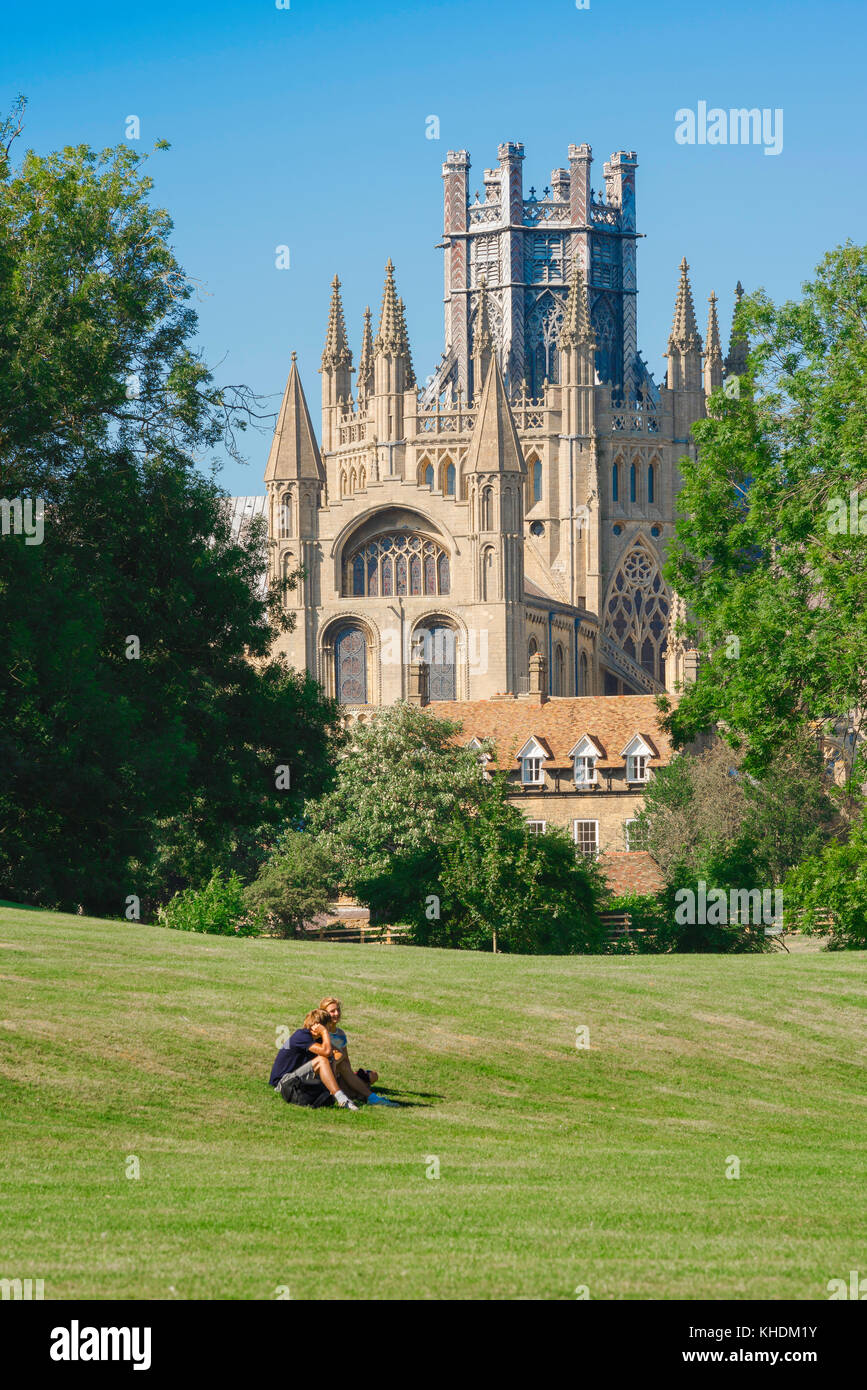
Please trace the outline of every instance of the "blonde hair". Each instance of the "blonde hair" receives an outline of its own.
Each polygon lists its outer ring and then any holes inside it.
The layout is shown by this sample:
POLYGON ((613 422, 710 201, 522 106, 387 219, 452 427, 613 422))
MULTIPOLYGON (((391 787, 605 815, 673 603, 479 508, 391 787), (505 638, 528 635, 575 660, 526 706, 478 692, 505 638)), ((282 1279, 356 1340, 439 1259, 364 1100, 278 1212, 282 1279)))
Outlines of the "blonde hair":
POLYGON ((326 1010, 329 1005, 336 1004, 342 1015, 342 1005, 340 1000, 333 996, 329 996, 321 999, 318 1008, 321 1010, 326 1010))
POLYGON ((312 1024, 320 1024, 327 1027, 330 1021, 329 1017, 322 1008, 318 1008, 309 1012, 304 1020, 303 1027, 309 1030, 312 1024))

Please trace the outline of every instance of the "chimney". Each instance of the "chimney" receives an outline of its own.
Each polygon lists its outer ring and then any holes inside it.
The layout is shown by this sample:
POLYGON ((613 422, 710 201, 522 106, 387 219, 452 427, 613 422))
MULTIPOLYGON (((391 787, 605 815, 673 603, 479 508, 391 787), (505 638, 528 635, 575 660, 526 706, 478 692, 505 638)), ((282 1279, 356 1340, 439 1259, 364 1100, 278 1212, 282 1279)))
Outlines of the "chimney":
POLYGON ((423 706, 428 703, 428 667, 426 661, 409 662, 408 673, 407 700, 410 705, 423 706))
POLYGON ((546 702, 548 698, 547 660, 541 653, 534 653, 530 658, 530 666, 529 693, 531 699, 537 699, 540 704, 546 702))

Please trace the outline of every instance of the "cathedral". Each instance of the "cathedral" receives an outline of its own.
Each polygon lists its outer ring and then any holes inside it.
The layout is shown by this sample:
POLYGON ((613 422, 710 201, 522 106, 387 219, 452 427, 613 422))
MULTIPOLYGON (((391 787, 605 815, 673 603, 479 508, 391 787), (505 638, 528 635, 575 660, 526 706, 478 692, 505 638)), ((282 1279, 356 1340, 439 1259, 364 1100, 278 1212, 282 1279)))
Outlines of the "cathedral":
POLYGON ((618 151, 603 166, 604 188, 591 188, 592 149, 586 144, 568 146, 568 168, 555 169, 541 194, 523 188, 523 145, 501 144, 496 167, 483 171, 483 192, 471 193, 469 154, 450 151, 443 167, 445 352, 422 386, 414 373, 405 309, 389 259, 376 327, 366 309, 356 367, 349 344, 338 277, 334 277, 321 368, 321 433, 317 441, 294 353, 265 472, 266 498, 236 499, 238 519, 263 510, 268 522, 271 579, 299 576, 284 600, 295 615, 294 629, 278 640, 291 666, 309 671, 350 713, 406 699, 423 705, 545 693, 549 696, 656 695, 690 679, 695 658, 674 635, 680 604, 661 575, 666 545, 673 534, 680 478, 677 460, 693 451, 689 430, 726 374, 742 371, 746 347, 734 337, 724 362, 713 293, 704 345, 698 330, 686 260, 681 261, 664 384, 656 385, 637 347, 635 152, 618 151))

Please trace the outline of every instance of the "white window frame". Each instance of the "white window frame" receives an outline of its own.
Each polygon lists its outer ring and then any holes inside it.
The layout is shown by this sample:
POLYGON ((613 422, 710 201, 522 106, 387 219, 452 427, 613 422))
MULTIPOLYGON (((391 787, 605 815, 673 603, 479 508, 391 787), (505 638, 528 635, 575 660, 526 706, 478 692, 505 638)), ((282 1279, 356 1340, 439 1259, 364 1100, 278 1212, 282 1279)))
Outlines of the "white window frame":
POLYGON ((522 768, 521 777, 522 785, 541 785, 544 777, 542 765, 543 760, 541 755, 531 755, 521 759, 522 768), (537 775, 532 775, 534 768, 537 775))
POLYGON ((573 841, 579 853, 583 853, 589 857, 596 857, 599 853, 599 823, 598 819, 584 818, 575 818, 573 821, 573 841), (594 847, 590 850, 586 850, 581 847, 578 828, 581 825, 592 825, 594 828, 594 847))
POLYGON ((574 761, 574 780, 576 786, 595 786, 598 780, 596 764, 598 760, 597 754, 577 755, 574 761))
POLYGON ((594 787, 598 785, 598 776, 597 763, 602 751, 591 737, 585 734, 569 752, 573 765, 573 779, 575 787, 594 787), (583 770, 585 776, 579 776, 579 767, 583 770))
POLYGON ((526 822, 527 827, 534 835, 544 834, 547 829, 547 821, 533 818, 528 818, 526 822))
POLYGON ((515 755, 520 762, 520 771, 521 783, 523 787, 534 786, 542 787, 545 783, 545 775, 544 764, 548 755, 545 749, 536 737, 531 737, 515 755))
POLYGON ((630 827, 638 824, 638 817, 633 817, 624 821, 624 835, 625 845, 627 852, 638 852, 639 847, 631 843, 630 827))
POLYGON ((650 779, 651 770, 649 764, 654 755, 654 750, 648 744, 641 734, 636 734, 622 750, 620 755, 626 758, 626 780, 628 784, 645 785, 650 779))

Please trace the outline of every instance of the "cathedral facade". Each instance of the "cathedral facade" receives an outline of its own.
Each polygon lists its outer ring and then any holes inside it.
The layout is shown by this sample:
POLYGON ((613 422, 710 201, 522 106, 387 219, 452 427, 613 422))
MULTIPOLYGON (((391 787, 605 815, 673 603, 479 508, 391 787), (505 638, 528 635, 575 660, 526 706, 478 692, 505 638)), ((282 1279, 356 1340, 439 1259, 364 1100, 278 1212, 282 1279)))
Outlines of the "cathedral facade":
POLYGON ((468 153, 450 151, 444 167, 445 352, 422 388, 414 374, 405 310, 389 260, 376 331, 368 308, 355 369, 335 275, 321 367, 321 433, 317 441, 294 354, 265 473, 270 579, 299 576, 285 598, 296 624, 279 642, 291 665, 308 671, 343 705, 358 712, 404 699, 424 704, 544 693, 549 696, 656 694, 690 678, 690 658, 673 633, 679 605, 661 574, 681 480, 676 461, 693 450, 689 431, 727 371, 741 371, 744 346, 735 341, 723 362, 714 295, 710 297, 706 343, 698 333, 686 261, 681 262, 665 384, 657 387, 637 350, 635 154, 620 150, 604 166, 604 193, 592 190, 590 146, 569 146, 569 168, 554 170, 541 198, 522 189, 522 145, 501 144, 497 168, 484 171, 484 197, 470 195, 468 153))

